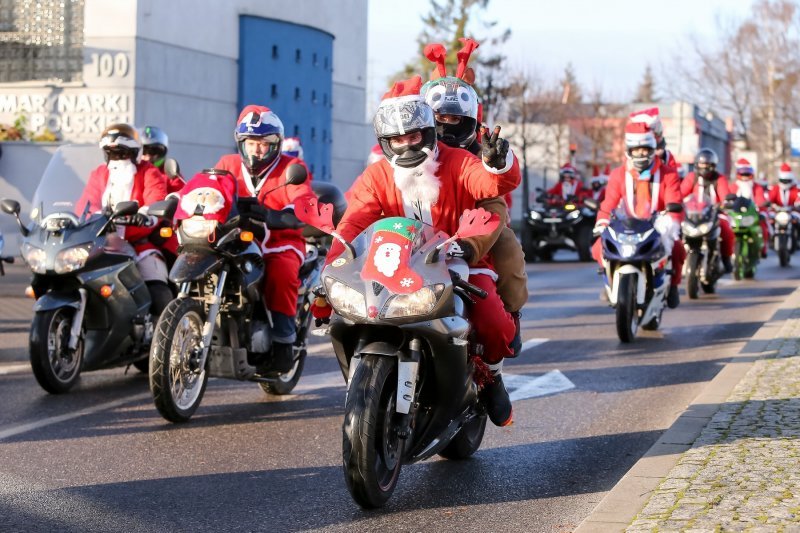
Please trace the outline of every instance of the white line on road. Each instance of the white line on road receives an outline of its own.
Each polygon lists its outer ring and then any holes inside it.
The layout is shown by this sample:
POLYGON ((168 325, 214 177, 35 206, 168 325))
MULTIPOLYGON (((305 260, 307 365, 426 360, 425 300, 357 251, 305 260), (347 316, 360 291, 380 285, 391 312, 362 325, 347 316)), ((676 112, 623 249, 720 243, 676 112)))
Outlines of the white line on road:
POLYGON ((320 389, 327 388, 345 387, 345 382, 341 371, 337 371, 339 370, 320 374, 306 375, 301 376, 300 380, 295 388, 293 389, 292 394, 299 394, 309 392, 320 389))
POLYGON ((553 370, 543 375, 537 376, 516 375, 503 373, 503 380, 510 393, 510 399, 513 401, 522 400, 556 393, 575 388, 574 384, 558 370, 553 370))
POLYGON ((48 426, 102 411, 112 409, 126 404, 151 398, 150 392, 147 392, 96 405, 92 407, 56 416, 46 418, 33 422, 12 426, 6 429, 0 429, 0 440, 2 440, 24 433, 48 426))
POLYGON ((25 372, 32 370, 29 363, 20 364, 14 363, 12 364, 8 364, 0 365, 0 375, 6 375, 8 374, 25 372))
POLYGON ((546 343, 550 339, 544 338, 534 338, 523 342, 520 354, 536 346, 546 343))

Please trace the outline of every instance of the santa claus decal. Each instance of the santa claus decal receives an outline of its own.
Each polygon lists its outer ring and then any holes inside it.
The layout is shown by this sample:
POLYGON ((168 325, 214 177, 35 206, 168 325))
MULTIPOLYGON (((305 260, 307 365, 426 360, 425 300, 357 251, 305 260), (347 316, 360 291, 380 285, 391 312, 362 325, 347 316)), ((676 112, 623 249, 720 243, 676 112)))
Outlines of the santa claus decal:
POLYGON ((394 293, 403 294, 413 293, 423 287, 423 280, 421 276, 410 268, 409 264, 415 241, 422 229, 422 224, 417 221, 400 217, 390 217, 375 223, 367 258, 361 272, 362 279, 379 283, 394 293))

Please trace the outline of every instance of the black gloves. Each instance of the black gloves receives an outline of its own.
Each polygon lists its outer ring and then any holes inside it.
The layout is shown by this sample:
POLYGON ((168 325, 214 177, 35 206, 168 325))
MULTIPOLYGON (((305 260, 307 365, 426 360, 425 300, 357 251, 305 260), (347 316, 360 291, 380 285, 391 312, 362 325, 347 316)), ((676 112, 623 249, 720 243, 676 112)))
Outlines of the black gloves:
POLYGON ((471 244, 462 239, 458 239, 450 245, 447 254, 448 256, 461 258, 469 264, 474 259, 475 251, 471 244))
POLYGON ((501 126, 495 126, 493 133, 489 136, 487 127, 482 128, 482 159, 486 165, 495 169, 503 169, 506 165, 506 160, 509 148, 509 144, 505 139, 499 138, 501 126))
POLYGON ((141 213, 134 213, 136 214, 121 217, 117 217, 115 221, 121 225, 137 226, 144 227, 149 227, 155 225, 158 220, 154 217, 149 216, 141 213))

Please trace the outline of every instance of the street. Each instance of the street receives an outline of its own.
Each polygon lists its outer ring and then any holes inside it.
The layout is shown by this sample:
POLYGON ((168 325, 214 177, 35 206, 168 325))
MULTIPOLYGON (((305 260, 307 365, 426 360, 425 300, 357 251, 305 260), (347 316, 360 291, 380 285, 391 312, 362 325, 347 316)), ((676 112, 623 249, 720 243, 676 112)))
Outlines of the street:
POLYGON ((602 284, 594 263, 576 263, 574 254, 559 253, 555 262, 528 265, 531 297, 522 314, 524 353, 505 365, 516 421, 508 429, 488 426, 482 447, 470 460, 455 462, 437 459, 403 467, 397 489, 385 509, 366 512, 357 507, 347 492, 341 468, 341 425, 344 409, 344 383, 326 337, 314 337, 304 373, 294 395, 270 398, 255 384, 212 379, 196 416, 188 424, 174 425, 164 421, 154 409, 145 374, 120 368, 83 374, 78 385, 68 395, 50 396, 36 384, 27 361, 27 337, 32 301, 21 297, 29 275, 24 263, 10 266, 0 286, 0 530, 136 531, 572 531, 664 431, 797 286, 798 265, 781 270, 773 254, 760 266, 756 281, 722 280, 716 293, 691 302, 682 290, 681 307, 666 311, 660 332, 642 332, 632 345, 621 345, 616 336, 613 311, 598 298, 602 284))

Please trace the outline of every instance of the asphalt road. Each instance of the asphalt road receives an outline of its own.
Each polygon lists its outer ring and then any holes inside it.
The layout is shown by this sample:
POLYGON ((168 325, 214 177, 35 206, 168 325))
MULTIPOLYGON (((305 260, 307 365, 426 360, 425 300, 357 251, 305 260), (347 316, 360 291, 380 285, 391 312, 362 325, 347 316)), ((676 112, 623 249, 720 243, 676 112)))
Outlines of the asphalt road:
POLYGON ((341 427, 345 391, 330 349, 318 338, 295 396, 267 397, 256 384, 211 380, 201 407, 190 423, 178 426, 165 422, 154 409, 144 374, 118 369, 84 374, 78 386, 67 395, 50 396, 39 388, 25 362, 31 301, 20 298, 27 272, 16 264, 0 284, 0 530, 117 531, 571 531, 651 445, 706 384, 797 286, 800 256, 794 258, 796 266, 781 270, 773 257, 763 263, 756 282, 723 281, 716 294, 691 302, 684 296, 680 309, 666 312, 661 332, 643 332, 634 344, 622 346, 616 338, 613 311, 598 299, 600 281, 594 265, 575 263, 572 255, 560 254, 556 263, 529 266, 531 298, 523 313, 523 337, 531 347, 505 367, 524 399, 515 401, 515 424, 508 428, 489 427, 482 446, 472 459, 458 463, 437 459, 404 467, 394 496, 384 510, 364 512, 353 503, 346 489, 341 468, 341 427))

